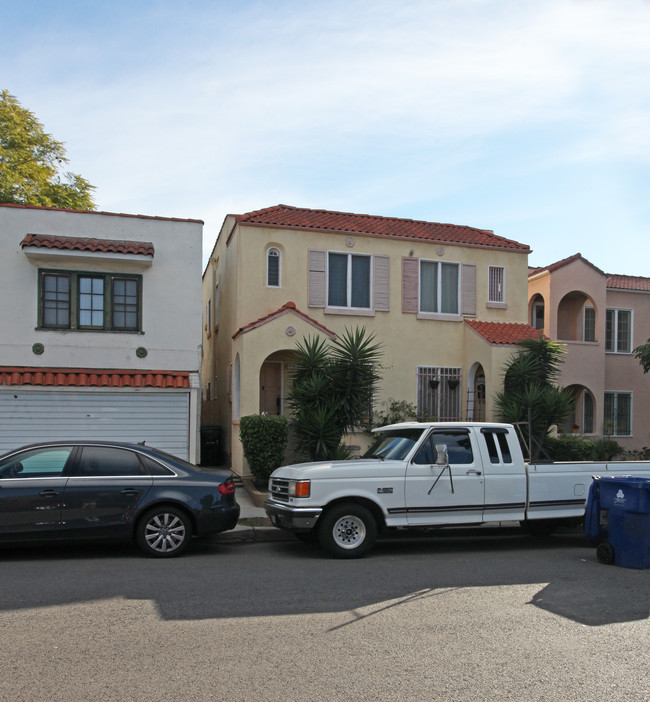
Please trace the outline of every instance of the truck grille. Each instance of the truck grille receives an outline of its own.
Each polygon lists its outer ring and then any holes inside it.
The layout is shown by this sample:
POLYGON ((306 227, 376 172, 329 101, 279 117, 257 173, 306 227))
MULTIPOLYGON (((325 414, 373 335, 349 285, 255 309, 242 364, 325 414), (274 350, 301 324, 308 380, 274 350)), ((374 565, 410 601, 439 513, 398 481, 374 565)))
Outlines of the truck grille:
POLYGON ((273 478, 271 481, 271 498, 280 502, 288 502, 289 498, 289 480, 280 478, 273 478))

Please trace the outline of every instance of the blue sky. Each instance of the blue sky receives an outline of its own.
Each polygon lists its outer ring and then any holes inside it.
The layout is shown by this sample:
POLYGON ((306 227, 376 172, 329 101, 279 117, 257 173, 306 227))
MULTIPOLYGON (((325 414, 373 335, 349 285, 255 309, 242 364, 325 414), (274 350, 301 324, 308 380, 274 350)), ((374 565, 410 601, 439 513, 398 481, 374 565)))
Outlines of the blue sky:
POLYGON ((487 229, 532 246, 531 265, 545 265, 579 252, 606 272, 650 277, 650 0, 360 0, 66 1, 0 0, 0 85, 40 118, 47 131, 66 144, 71 169, 94 183, 100 210, 204 219, 204 258, 208 258, 225 215, 282 204, 463 224, 487 229))

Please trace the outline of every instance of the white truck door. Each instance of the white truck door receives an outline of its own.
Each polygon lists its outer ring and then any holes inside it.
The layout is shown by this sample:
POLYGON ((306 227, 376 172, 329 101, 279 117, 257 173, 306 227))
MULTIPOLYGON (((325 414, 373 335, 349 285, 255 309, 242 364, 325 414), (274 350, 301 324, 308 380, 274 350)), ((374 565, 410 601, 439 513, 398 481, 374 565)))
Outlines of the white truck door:
POLYGON ((474 448, 468 428, 452 429, 433 429, 407 468, 406 476, 405 499, 408 525, 422 525, 480 523, 483 519, 485 484, 480 453, 474 448), (437 448, 440 444, 446 446, 449 458, 449 466, 437 465, 437 448))

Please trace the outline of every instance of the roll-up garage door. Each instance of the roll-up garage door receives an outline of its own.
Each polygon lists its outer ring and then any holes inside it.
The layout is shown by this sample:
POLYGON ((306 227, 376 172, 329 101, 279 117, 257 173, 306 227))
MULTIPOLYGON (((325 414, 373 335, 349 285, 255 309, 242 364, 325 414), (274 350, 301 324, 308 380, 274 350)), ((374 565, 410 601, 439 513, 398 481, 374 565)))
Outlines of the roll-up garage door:
POLYGON ((0 454, 28 443, 53 440, 106 440, 136 443, 145 441, 146 445, 160 449, 187 460, 189 455, 189 391, 139 391, 131 389, 123 391, 90 391, 34 390, 17 387, 0 390, 0 454))

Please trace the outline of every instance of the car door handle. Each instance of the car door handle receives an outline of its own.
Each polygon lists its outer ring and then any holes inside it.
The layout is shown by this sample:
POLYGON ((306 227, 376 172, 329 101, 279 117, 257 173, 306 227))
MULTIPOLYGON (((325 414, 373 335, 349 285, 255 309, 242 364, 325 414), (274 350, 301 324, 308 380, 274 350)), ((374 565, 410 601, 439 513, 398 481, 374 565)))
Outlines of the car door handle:
POLYGON ((121 489, 121 494, 128 495, 136 495, 140 492, 138 489, 132 488, 126 488, 122 490, 121 489))
POLYGON ((56 490, 52 489, 44 489, 38 494, 41 496, 56 496, 60 493, 56 490))
POLYGON ((478 475, 480 476, 482 474, 481 471, 471 469, 466 471, 466 475, 478 475))

